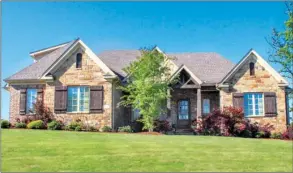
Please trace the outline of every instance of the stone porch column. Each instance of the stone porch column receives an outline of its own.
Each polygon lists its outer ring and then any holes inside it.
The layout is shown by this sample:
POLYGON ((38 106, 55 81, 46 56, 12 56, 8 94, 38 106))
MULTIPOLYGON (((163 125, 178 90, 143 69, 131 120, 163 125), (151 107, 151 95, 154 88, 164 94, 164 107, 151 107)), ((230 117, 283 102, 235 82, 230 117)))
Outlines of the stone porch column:
POLYGON ((202 113, 201 108, 201 88, 198 88, 197 91, 197 123, 198 121, 201 117, 201 111, 202 113))

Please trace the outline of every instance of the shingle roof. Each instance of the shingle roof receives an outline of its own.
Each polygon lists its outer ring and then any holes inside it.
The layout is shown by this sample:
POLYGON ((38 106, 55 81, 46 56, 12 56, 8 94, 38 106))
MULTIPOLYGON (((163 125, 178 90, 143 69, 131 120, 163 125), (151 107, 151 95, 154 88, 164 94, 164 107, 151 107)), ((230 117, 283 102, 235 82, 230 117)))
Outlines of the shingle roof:
MULTIPOLYGON (((173 61, 179 68, 183 64, 189 68, 199 79, 206 83, 216 83, 220 82, 225 75, 234 67, 234 64, 220 55, 216 53, 167 53, 167 56, 173 57, 177 58, 173 61)), ((122 69, 128 65, 129 65, 131 61, 135 60, 140 54, 139 50, 114 50, 112 51, 105 51, 97 55, 109 68, 117 74, 122 77, 126 76, 125 72, 122 69)))
POLYGON ((19 80, 23 80, 38 79, 43 75, 45 71, 53 65, 55 61, 61 57, 78 39, 77 39, 70 42, 64 46, 50 53, 45 55, 44 57, 18 72, 9 77, 5 79, 4 80, 4 81, 19 80))
MULTIPOLYGON (((206 83, 216 83, 220 82, 223 78, 234 66, 234 64, 220 55, 216 53, 170 53, 166 55, 177 59, 173 60, 178 67, 184 64, 189 69, 201 80, 206 83)), ((5 79, 4 81, 19 80, 39 79, 75 42, 80 39, 76 39, 68 43, 64 46, 59 48, 52 52, 44 56, 44 57, 18 72, 11 76, 5 79)), ((121 78, 125 78, 126 74, 122 69, 129 65, 134 60, 141 55, 139 50, 111 50, 107 51, 104 51, 97 55, 109 68, 121 78)))
POLYGON ((216 83, 220 82, 223 78, 234 66, 234 64, 220 55, 216 53, 210 52, 206 52, 208 53, 173 53, 167 54, 168 56, 177 58, 173 61, 178 67, 184 64, 186 66, 192 71, 192 73, 205 83, 216 83))
POLYGON ((126 76, 126 74, 122 69, 127 66, 138 57, 141 55, 140 51, 138 50, 111 50, 107 51, 104 51, 97 55, 110 69, 120 77, 122 78, 126 76))

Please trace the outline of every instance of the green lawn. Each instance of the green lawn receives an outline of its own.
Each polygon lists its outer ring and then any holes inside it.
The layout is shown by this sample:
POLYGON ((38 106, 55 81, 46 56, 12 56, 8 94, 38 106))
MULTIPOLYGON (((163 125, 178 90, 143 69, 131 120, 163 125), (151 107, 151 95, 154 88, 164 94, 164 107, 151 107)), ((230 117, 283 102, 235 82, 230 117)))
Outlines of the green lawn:
POLYGON ((1 147, 2 155, 2 171, 11 171, 15 172, 20 171, 44 171, 48 172, 63 171, 69 172, 108 171, 158 171, 162 172, 167 171, 288 171, 292 172, 292 142, 277 140, 264 140, 237 138, 198 136, 157 136, 133 134, 113 134, 82 132, 50 131, 29 130, 1 130, 2 140, 1 147))

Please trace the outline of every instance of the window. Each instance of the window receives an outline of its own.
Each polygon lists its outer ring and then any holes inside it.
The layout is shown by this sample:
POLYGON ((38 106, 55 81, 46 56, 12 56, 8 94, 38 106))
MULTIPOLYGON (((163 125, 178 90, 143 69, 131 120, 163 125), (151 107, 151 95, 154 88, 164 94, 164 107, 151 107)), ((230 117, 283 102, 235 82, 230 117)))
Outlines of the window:
POLYGON ((255 69, 254 65, 255 65, 252 61, 249 65, 250 69, 250 76, 256 75, 255 74, 255 69))
POLYGON ((82 66, 82 54, 80 53, 79 52, 76 56, 76 68, 81 68, 82 66))
POLYGON ((29 114, 33 113, 35 112, 34 107, 35 102, 36 104, 37 96, 37 89, 27 89, 26 108, 26 113, 29 114))
POLYGON ((68 87, 68 102, 67 111, 70 112, 89 112, 89 87, 79 86, 75 87, 68 87))
POLYGON ((182 100, 180 101, 179 102, 179 109, 178 113, 179 112, 178 116, 179 120, 188 120, 189 118, 189 104, 188 100, 182 100))
POLYGON ((140 111, 137 109, 133 108, 132 111, 131 121, 136 121, 139 117, 140 119, 140 111))
POLYGON ((263 94, 261 93, 245 93, 244 96, 244 106, 245 116, 262 116, 264 111, 264 107, 263 94))
POLYGON ((203 99, 203 113, 206 114, 210 113, 210 100, 208 99, 203 99))

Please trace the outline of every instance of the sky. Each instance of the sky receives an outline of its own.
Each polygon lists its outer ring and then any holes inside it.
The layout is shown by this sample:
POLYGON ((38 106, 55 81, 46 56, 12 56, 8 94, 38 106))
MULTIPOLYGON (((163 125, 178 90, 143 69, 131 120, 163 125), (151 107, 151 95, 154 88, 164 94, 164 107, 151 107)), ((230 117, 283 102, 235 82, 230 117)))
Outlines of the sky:
MULTIPOLYGON (((267 59, 270 47, 264 38, 269 38, 273 28, 284 29, 284 22, 287 18, 285 11, 285 4, 281 2, 2 2, 2 81, 1 85, 5 86, 3 80, 32 63, 33 59, 29 56, 30 52, 75 39, 79 37, 96 53, 106 50, 117 49, 137 49, 157 45, 162 50, 169 53, 182 52, 217 52, 234 63, 238 62, 251 48, 255 49, 260 55, 267 59)), ((9 115, 9 93, 1 88, 2 105, 1 118, 8 119, 9 115)), ((271 64, 276 70, 280 69, 277 65, 271 64)))

